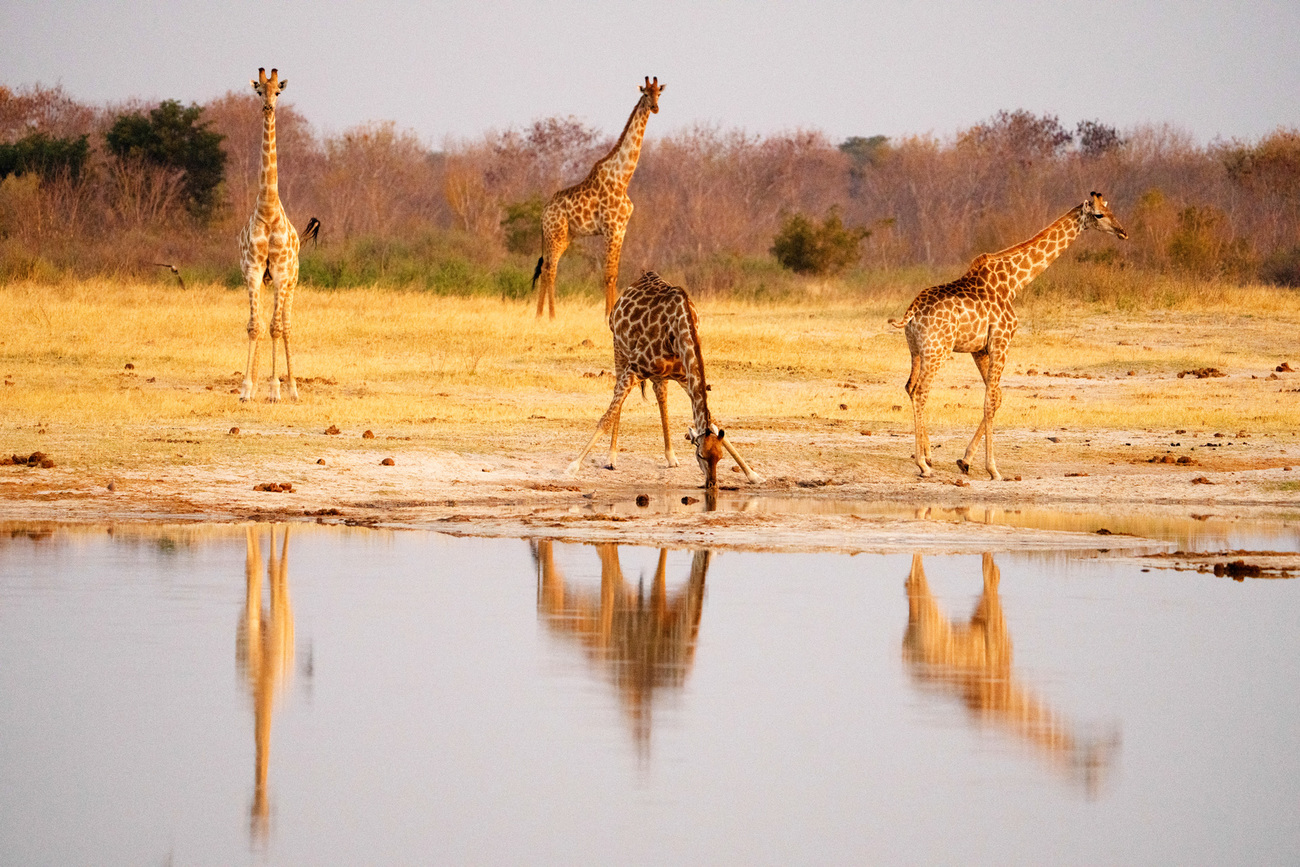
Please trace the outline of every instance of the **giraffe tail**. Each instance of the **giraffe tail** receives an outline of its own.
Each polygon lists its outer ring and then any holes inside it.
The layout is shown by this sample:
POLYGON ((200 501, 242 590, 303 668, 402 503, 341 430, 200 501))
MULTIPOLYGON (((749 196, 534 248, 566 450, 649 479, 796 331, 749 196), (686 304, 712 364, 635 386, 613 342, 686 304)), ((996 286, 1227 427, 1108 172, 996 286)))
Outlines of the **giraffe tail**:
POLYGON ((305 242, 309 240, 318 241, 318 236, 321 224, 318 218, 311 217, 301 235, 301 241, 305 242))
POLYGON ((895 328, 903 328, 914 319, 915 305, 915 300, 909 307, 901 319, 892 318, 888 319, 888 323, 895 328))
POLYGON ((532 290, 536 291, 536 284, 542 272, 544 260, 544 257, 539 257, 532 278, 532 290))

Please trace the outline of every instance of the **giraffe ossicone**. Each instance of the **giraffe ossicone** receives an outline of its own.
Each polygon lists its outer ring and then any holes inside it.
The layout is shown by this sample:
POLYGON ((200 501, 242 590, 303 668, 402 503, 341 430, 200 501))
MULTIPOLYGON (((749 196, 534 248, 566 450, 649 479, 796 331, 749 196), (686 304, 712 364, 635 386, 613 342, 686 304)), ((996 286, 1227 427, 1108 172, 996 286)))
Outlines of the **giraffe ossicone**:
POLYGON ((619 419, 623 402, 637 382, 651 381, 659 408, 667 466, 678 467, 669 430, 666 403, 668 381, 678 382, 691 398, 693 423, 687 434, 709 491, 716 488, 716 464, 728 453, 752 484, 763 481, 745 462, 719 428, 713 424, 707 402, 707 387, 698 333, 698 316, 686 290, 669 284, 652 271, 647 271, 618 298, 609 317, 615 356, 615 382, 613 398, 590 441, 566 471, 572 476, 580 470, 584 459, 604 433, 610 433, 609 469, 616 466, 619 419))
POLYGON ((539 318, 546 307, 552 320, 555 315, 555 284, 558 262, 574 237, 601 236, 605 242, 603 279, 606 303, 605 311, 607 318, 612 311, 617 295, 618 270, 622 244, 633 208, 627 189, 637 165, 649 115, 659 111, 658 97, 667 86, 647 76, 644 85, 639 87, 641 94, 619 138, 609 153, 597 161, 585 179, 554 194, 544 207, 542 215, 543 253, 538 260, 533 277, 533 288, 537 289, 540 280, 536 314, 539 318))
POLYGON ((888 320, 895 327, 904 329, 911 357, 911 372, 905 388, 913 405, 915 433, 915 461, 923 478, 934 472, 924 408, 933 379, 952 352, 970 353, 986 385, 983 418, 957 467, 966 474, 981 439, 985 440, 985 467, 992 479, 1001 480, 993 450, 993 419, 1001 402, 1000 379, 1006 362, 1007 350, 1019 324, 1012 303, 1017 293, 1053 262, 1085 229, 1096 229, 1126 240, 1127 234, 1114 216, 1102 195, 1094 191, 1087 199, 1028 240, 996 253, 977 255, 961 279, 920 291, 902 318, 888 320))
MULTIPOLYGON (((287 79, 278 79, 278 69, 273 68, 269 79, 264 68, 259 68, 259 78, 249 82, 262 99, 263 129, 258 191, 253 213, 240 234, 239 242, 241 270, 249 294, 248 351, 245 375, 240 393, 240 402, 253 399, 257 373, 260 324, 260 296, 262 283, 270 284, 274 290, 270 329, 272 360, 269 388, 271 402, 280 400, 280 382, 276 373, 276 355, 277 339, 283 343, 289 397, 297 401, 298 395, 290 354, 290 318, 293 295, 298 281, 300 237, 288 218, 278 193, 278 178, 275 113, 278 96, 287 87, 287 79)), ((321 224, 313 217, 306 231, 308 237, 314 237, 321 224)))

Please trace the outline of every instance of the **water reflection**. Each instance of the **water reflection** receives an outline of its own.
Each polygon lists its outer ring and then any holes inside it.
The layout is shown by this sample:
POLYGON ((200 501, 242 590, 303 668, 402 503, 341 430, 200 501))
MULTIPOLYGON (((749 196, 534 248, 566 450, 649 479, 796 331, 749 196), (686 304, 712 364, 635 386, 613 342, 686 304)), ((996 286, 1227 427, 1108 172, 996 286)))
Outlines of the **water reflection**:
POLYGON ((640 759, 648 758, 655 694, 660 688, 681 689, 692 667, 711 552, 707 550, 694 552, 687 583, 669 595, 667 588, 667 550, 661 548, 652 585, 647 595, 643 582, 631 583, 623 575, 616 544, 595 544, 602 570, 599 589, 571 584, 555 563, 553 542, 544 540, 531 544, 538 575, 538 612, 551 632, 582 647, 592 667, 615 686, 628 719, 640 759))
POLYGON ((920 554, 914 554, 906 585, 909 607, 908 625, 903 641, 903 656, 910 673, 921 686, 961 699, 978 725, 992 725, 1031 746, 1057 768, 1079 781, 1091 796, 1096 794, 1118 746, 1118 733, 1104 738, 1080 739, 1070 721, 1018 683, 1012 670, 1012 646, 999 595, 1000 573, 991 553, 982 555, 983 592, 968 623, 950 622, 929 588, 920 554))
POLYGON ((260 543, 260 527, 249 527, 246 531, 246 593, 244 609, 238 625, 236 643, 237 663, 252 698, 254 714, 255 762, 254 794, 250 812, 250 834, 254 841, 264 842, 268 836, 270 810, 267 789, 271 727, 275 700, 284 688, 293 667, 294 647, 294 623, 288 588, 287 567, 289 528, 285 526, 278 556, 276 548, 276 524, 270 527, 269 561, 266 571, 269 587, 269 607, 262 607, 262 557, 260 543))

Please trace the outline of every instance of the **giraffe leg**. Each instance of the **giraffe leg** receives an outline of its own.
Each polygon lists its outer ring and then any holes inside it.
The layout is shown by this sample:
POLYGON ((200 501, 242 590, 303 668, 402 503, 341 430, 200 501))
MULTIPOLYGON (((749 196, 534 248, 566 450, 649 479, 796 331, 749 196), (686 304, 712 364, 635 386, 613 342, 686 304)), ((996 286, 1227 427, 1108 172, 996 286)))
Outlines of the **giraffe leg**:
POLYGON ((996 347, 993 351, 987 350, 971 354, 985 383, 984 413, 981 422, 958 465, 964 473, 969 471, 970 463, 981 439, 985 440, 986 468, 992 480, 1001 480, 1002 476, 998 470, 993 452, 993 420, 1001 402, 1000 378, 1005 362, 1005 351, 997 352, 996 347))
POLYGON ((272 354, 268 401, 273 402, 279 402, 281 395, 280 383, 277 373, 277 347, 283 333, 282 278, 273 272, 273 281, 275 294, 270 326, 270 340, 272 354))
POLYGON ((299 396, 293 371, 290 350, 290 320, 293 298, 297 280, 297 262, 295 258, 291 265, 289 275, 284 288, 284 297, 281 305, 281 333, 284 349, 286 377, 288 385, 288 398, 297 402, 299 396))
POLYGON ((541 317, 545 308, 549 305, 549 316, 552 320, 555 315, 555 286, 559 260, 569 245, 569 240, 567 223, 562 223, 552 231, 544 231, 543 246, 544 250, 542 267, 540 275, 540 288, 538 296, 536 316, 541 317))
POLYGON ((668 467, 679 467, 679 462, 675 455, 670 435, 666 403, 667 399, 667 383, 663 380, 656 380, 653 384, 655 396, 657 401, 660 416, 665 448, 665 459, 668 467))
POLYGON ((606 244, 604 270, 605 316, 609 317, 618 296, 618 277, 619 265, 626 224, 619 228, 610 228, 606 237, 606 244))
POLYGON ((728 439, 724 436, 721 440, 723 446, 728 453, 741 469, 750 483, 757 484, 763 481, 762 477, 753 471, 739 454, 728 439))
POLYGON ((613 398, 607 410, 598 422, 597 428, 591 439, 578 456, 568 467, 566 471, 568 475, 575 475, 579 470, 585 457, 594 447, 601 436, 608 431, 612 431, 611 438, 610 469, 614 468, 617 424, 622 405, 635 382, 636 377, 628 371, 621 372, 615 386, 613 398))
POLYGON ((933 379, 942 365, 943 357, 940 353, 913 352, 912 361, 912 372, 906 387, 913 406, 915 435, 915 461, 919 468, 921 477, 930 477, 934 471, 924 411, 929 389, 933 379))
POLYGON ((244 378, 239 396, 240 402, 248 402, 253 398, 258 364, 258 341, 260 310, 260 291, 264 269, 258 265, 244 265, 244 278, 248 287, 250 314, 247 330, 249 340, 244 378))

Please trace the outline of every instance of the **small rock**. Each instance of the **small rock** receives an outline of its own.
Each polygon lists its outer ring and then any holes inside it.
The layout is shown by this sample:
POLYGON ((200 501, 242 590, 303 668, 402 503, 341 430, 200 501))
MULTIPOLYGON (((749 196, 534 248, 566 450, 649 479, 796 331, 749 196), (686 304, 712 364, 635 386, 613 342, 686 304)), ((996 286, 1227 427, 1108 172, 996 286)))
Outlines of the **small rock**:
POLYGON ((134 370, 136 366, 132 363, 129 362, 125 364, 125 369, 130 370, 134 370))
POLYGON ((588 338, 583 340, 580 345, 585 348, 593 348, 595 345, 593 341, 588 338))
POLYGON ((106 487, 108 491, 112 492, 116 490, 115 481, 110 481, 106 487))
POLYGON ((868 436, 872 436, 874 431, 869 430, 861 430, 859 435, 868 436))
POLYGON ((1114 534, 1108 529, 1104 528, 1100 528, 1094 532, 1096 533, 1094 534, 1108 536, 1114 534))
POLYGON ((232 427, 229 431, 229 435, 239 435, 241 431, 239 427, 232 427))
POLYGON ((1276 372, 1294 372, 1288 362, 1284 362, 1274 368, 1276 372))
POLYGON ((326 463, 325 459, 321 458, 315 462, 319 465, 325 465, 326 463))
POLYGON ((1129 376, 1135 376, 1135 371, 1133 370, 1128 370, 1126 375, 1129 376))
POLYGON ((842 410, 847 410, 848 408, 847 404, 842 403, 840 404, 839 405, 839 409, 842 410))
POLYGON ((1065 474, 1065 477, 1069 478, 1072 477, 1084 477, 1088 476, 1088 472, 1070 472, 1065 474))
POLYGON ((1200 476, 1192 479, 1191 484, 1209 485, 1214 483, 1204 476, 1200 476))
POLYGON ((332 424, 323 432, 327 435, 337 435, 341 433, 340 429, 335 425, 332 424))
POLYGON ((954 486, 960 487, 964 487, 969 486, 969 482, 964 479, 959 478, 953 482, 954 486))
POLYGON ((362 438, 367 439, 374 439, 375 437, 373 431, 368 429, 362 434, 362 438))
POLYGON ((395 466, 395 461, 391 458, 384 458, 380 463, 384 466, 395 466))
POLYGON ((692 505, 698 502, 698 499, 690 496, 683 496, 681 499, 681 503, 684 505, 692 505))
POLYGON ((649 505, 650 499, 646 494, 638 494, 635 501, 638 507, 645 507, 649 505))

